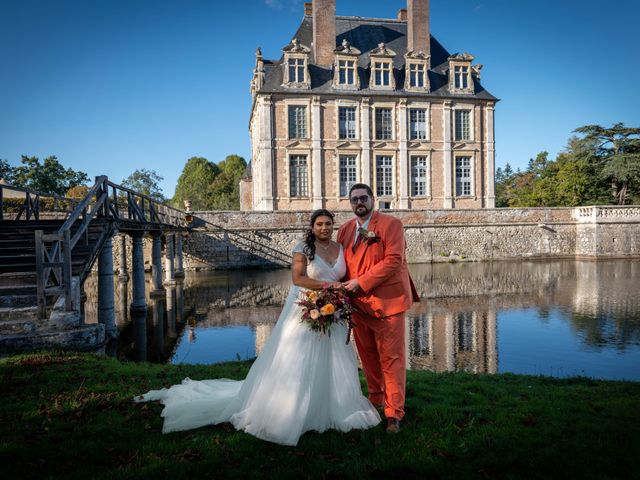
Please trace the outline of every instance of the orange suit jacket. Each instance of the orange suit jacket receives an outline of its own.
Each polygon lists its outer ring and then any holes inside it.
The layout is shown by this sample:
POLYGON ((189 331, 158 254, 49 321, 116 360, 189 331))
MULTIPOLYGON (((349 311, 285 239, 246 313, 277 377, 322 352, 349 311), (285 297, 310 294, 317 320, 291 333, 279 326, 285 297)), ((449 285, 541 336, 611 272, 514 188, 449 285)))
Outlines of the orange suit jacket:
POLYGON ((370 220, 367 230, 376 234, 377 239, 362 241, 354 253, 352 249, 357 225, 355 218, 342 225, 338 232, 337 241, 342 244, 347 268, 345 278, 349 280, 357 278, 363 291, 354 298, 354 306, 362 312, 373 317, 382 318, 401 313, 409 309, 414 301, 420 301, 409 274, 406 262, 404 230, 402 222, 393 216, 374 211, 370 220))

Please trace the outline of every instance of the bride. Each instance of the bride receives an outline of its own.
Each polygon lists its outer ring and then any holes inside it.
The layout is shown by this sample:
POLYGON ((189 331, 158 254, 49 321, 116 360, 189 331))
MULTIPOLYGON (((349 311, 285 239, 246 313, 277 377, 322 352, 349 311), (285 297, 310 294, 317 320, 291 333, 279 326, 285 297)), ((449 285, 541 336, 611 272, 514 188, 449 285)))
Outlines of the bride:
POLYGON ((293 249, 292 286, 285 304, 271 335, 243 381, 223 379, 195 381, 188 378, 168 389, 154 390, 133 399, 138 402, 158 400, 165 406, 161 414, 164 418, 163 433, 192 429, 206 425, 230 422, 239 430, 243 430, 261 439, 285 445, 296 445, 301 435, 307 431, 323 432, 328 429, 343 431, 371 428, 380 422, 379 414, 366 397, 362 395, 358 375, 355 353, 352 347, 346 344, 347 330, 343 324, 333 324, 329 335, 313 331, 306 323, 301 322, 302 312, 297 302, 301 289, 320 289, 327 286, 339 287, 346 268, 341 245, 331 240, 335 219, 331 212, 321 209, 312 213, 309 230, 304 240, 293 249))

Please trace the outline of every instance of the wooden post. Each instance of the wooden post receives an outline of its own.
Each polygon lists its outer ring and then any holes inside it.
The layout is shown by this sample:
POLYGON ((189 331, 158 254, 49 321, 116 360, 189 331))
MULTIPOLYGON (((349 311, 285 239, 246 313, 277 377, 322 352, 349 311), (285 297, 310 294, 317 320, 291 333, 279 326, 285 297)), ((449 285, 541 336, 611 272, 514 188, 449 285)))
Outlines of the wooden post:
POLYGON ((62 240, 62 251, 64 266, 63 264, 62 273, 65 303, 65 311, 73 311, 71 290, 72 276, 72 258, 70 244, 70 230, 64 230, 64 236, 62 240))
POLYGON ((38 310, 38 315, 40 319, 46 319, 46 307, 45 284, 46 280, 44 278, 44 255, 43 234, 43 230, 35 230, 35 237, 36 261, 37 302, 38 310))

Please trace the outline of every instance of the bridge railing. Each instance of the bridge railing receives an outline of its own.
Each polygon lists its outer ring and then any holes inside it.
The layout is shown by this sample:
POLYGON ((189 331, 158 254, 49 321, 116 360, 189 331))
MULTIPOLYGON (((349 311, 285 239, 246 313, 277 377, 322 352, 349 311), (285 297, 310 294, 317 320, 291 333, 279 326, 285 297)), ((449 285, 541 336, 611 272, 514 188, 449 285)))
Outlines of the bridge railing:
POLYGON ((40 192, 5 184, 0 183, 0 221, 5 220, 39 220, 42 212, 71 212, 80 201, 79 199, 70 198, 54 194, 40 192))
POLYGON ((182 228, 186 227, 184 211, 169 206, 149 196, 120 185, 115 184, 109 181, 105 179, 103 186, 103 191, 107 193, 108 200, 104 207, 103 214, 106 217, 110 217, 115 220, 137 222, 144 224, 162 224, 182 228))
POLYGON ((258 254, 264 258, 278 265, 286 267, 290 267, 292 263, 290 254, 283 252, 253 238, 236 231, 227 229, 220 225, 212 223, 199 217, 196 223, 197 226, 205 226, 205 230, 214 231, 221 233, 225 242, 234 244, 239 247, 253 253, 258 254))
POLYGON ((46 317, 46 296, 65 295, 65 310, 69 311, 73 309, 71 297, 72 259, 73 248, 81 241, 85 246, 89 246, 89 227, 95 219, 109 220, 103 226, 83 268, 83 276, 88 272, 104 242, 112 233, 112 222, 121 225, 128 222, 130 228, 143 228, 159 225, 185 229, 185 212, 168 206, 148 196, 122 186, 110 182, 106 176, 99 176, 84 198, 76 203, 74 208, 58 231, 52 234, 46 234, 41 230, 35 231, 36 249, 37 298, 40 317, 46 317))

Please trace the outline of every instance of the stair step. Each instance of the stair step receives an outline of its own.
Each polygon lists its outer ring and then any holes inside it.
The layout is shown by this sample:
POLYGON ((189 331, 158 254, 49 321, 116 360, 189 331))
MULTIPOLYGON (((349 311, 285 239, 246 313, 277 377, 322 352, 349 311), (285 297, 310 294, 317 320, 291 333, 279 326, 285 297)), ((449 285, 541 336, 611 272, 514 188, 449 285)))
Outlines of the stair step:
POLYGON ((0 322, 9 321, 27 320, 32 321, 38 319, 38 310, 37 306, 29 306, 27 307, 20 307, 16 308, 10 307, 4 307, 0 308, 0 322))
POLYGON ((34 332, 37 328, 36 322, 28 320, 16 320, 14 321, 0 321, 0 336, 17 335, 28 334, 34 332))
POLYGON ((0 308, 18 308, 29 307, 37 305, 37 299, 35 293, 32 295, 12 295, 8 296, 0 295, 0 308))
POLYGON ((94 350, 103 346, 105 341, 105 334, 104 325, 100 324, 88 324, 65 329, 38 329, 34 332, 9 335, 4 335, 0 337, 0 351, 22 351, 45 348, 63 348, 87 350, 94 350))
POLYGON ((29 286, 33 286, 35 289, 36 281, 36 276, 35 272, 28 272, 26 273, 18 273, 12 274, 12 273, 0 275, 0 291, 2 287, 29 286))

